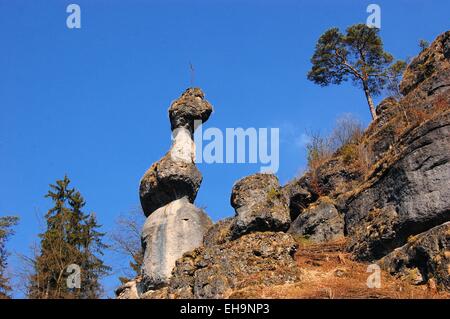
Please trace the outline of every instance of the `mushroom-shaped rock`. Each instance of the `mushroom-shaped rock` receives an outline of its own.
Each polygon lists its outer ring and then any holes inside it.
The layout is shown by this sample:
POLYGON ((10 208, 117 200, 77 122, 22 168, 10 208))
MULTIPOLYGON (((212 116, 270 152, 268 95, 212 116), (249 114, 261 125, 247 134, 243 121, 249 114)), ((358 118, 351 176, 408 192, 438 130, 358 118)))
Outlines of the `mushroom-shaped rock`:
POLYGON ((231 230, 232 238, 237 238, 247 233, 255 231, 285 231, 289 228, 290 220, 289 210, 286 198, 282 193, 277 177, 272 174, 254 174, 238 181, 234 186, 232 190, 231 203, 236 212, 235 220, 231 230))
POLYGON ((172 130, 183 127, 187 129, 192 133, 193 133, 196 127, 194 127, 194 121, 198 120, 202 122, 206 122, 213 110, 212 105, 208 101, 204 99, 204 94, 200 88, 188 88, 181 96, 181 97, 172 103, 169 109, 169 114, 172 130))

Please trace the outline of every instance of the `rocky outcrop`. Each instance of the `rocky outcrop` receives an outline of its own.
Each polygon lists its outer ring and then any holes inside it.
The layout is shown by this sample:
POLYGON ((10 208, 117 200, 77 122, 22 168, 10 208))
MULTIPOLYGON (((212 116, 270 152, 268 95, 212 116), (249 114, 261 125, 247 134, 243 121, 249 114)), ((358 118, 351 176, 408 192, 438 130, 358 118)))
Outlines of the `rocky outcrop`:
MULTIPOLYGON (((191 138, 197 125, 209 119, 212 109, 200 89, 189 89, 171 105, 169 112, 174 141, 169 152, 146 172, 140 184, 141 203, 147 218, 142 235, 145 256, 142 277, 121 287, 117 292, 120 298, 229 298, 256 291, 257 287, 279 285, 301 281, 301 276, 313 276, 315 272, 307 273, 298 268, 304 258, 300 250, 295 263, 293 255, 297 248, 296 239, 314 256, 308 262, 313 267, 319 267, 323 264, 316 259, 327 249, 336 249, 336 260, 327 261, 340 264, 344 253, 356 263, 360 260, 377 262, 391 274, 407 280, 413 284, 434 283, 441 288, 449 290, 450 189, 447 184, 450 179, 450 62, 450 31, 441 35, 407 67, 400 89, 405 96, 399 100, 392 98, 383 99, 376 110, 378 117, 358 139, 338 149, 334 155, 322 160, 309 172, 281 187, 277 178, 271 174, 256 174, 240 179, 233 187, 230 201, 236 215, 213 225, 205 213, 193 205, 202 178, 194 162, 195 146, 191 138)), ((335 269, 332 276, 345 277, 347 272, 335 269)), ((361 268, 365 275, 366 263, 360 263, 361 268)))
POLYGON ((344 238, 344 217, 337 210, 333 203, 327 198, 320 198, 315 204, 310 206, 301 213, 292 223, 288 231, 290 234, 304 238, 315 243, 320 243, 338 240, 344 238))
POLYGON ((184 198, 174 201, 160 208, 148 217, 143 227, 142 234, 142 239, 144 252, 143 269, 142 269, 144 277, 142 284, 145 290, 154 289, 165 286, 169 281, 176 260, 180 258, 184 253, 202 245, 203 237, 206 232, 212 225, 211 221, 204 211, 191 204, 185 196, 184 198))
MULTIPOLYGON (((358 143, 359 155, 364 155, 364 161, 345 162, 340 150, 314 170, 287 184, 282 190, 288 199, 292 217, 296 218, 288 231, 303 237, 315 232, 315 227, 332 227, 333 223, 321 218, 322 211, 309 212, 320 204, 315 200, 325 195, 332 199, 338 211, 344 215, 345 233, 347 240, 347 248, 357 259, 374 261, 387 255, 405 261, 398 251, 408 250, 408 269, 419 269, 419 276, 440 278, 448 274, 439 270, 431 263, 425 272, 411 253, 423 249, 422 244, 414 246, 408 245, 408 239, 422 233, 432 236, 430 229, 438 228, 450 219, 450 189, 448 185, 450 170, 450 30, 438 37, 430 46, 416 57, 406 69, 401 85, 401 92, 406 95, 399 100, 388 98, 382 101, 377 109, 378 118, 372 122, 358 143)), ((439 251, 428 255, 441 256, 445 250, 442 244, 433 247, 439 251)), ((393 274, 401 268, 390 267, 393 274)))
POLYGON ((285 196, 283 196, 279 182, 276 176, 272 174, 255 174, 244 178, 238 181, 233 187, 231 197, 231 204, 236 212, 233 224, 231 227, 231 237, 236 238, 253 231, 286 231, 290 223, 290 219, 288 207, 285 196))
POLYGON ((379 263, 381 267, 390 273, 414 284, 423 284, 432 281, 439 287, 450 291, 450 221, 418 235, 410 237, 407 244, 395 250, 380 260, 379 263))
POLYGON ((187 253, 177 261, 169 286, 166 290, 150 291, 142 297, 147 298, 228 298, 234 291, 248 287, 264 285, 268 286, 299 281, 300 275, 293 258, 297 245, 292 237, 286 233, 258 232, 243 236, 238 239, 219 245, 198 248, 191 252, 187 253))
POLYGON ((205 212, 192 204, 195 199, 203 177, 195 164, 195 147, 193 136, 196 126, 208 120, 213 108, 204 98, 203 92, 197 88, 189 88, 169 107, 169 114, 173 136, 173 142, 170 150, 162 159, 152 165, 142 178, 140 184, 139 192, 142 208, 147 219, 143 227, 141 240, 144 256, 140 279, 125 284, 115 292, 119 299, 130 299, 139 297, 149 290, 164 288, 169 282, 176 260, 181 257, 184 253, 202 245, 204 236, 208 229, 212 226, 212 222, 205 212))
POLYGON ((204 94, 199 88, 190 88, 185 91, 178 100, 174 101, 169 109, 169 114, 173 136, 173 143, 169 152, 160 160, 152 165, 141 179, 139 193, 142 207, 146 216, 148 216, 157 209, 175 200, 185 197, 192 203, 195 199, 200 185, 202 181, 202 177, 194 162, 195 158, 195 145, 193 139, 193 135, 196 123, 200 124, 207 121, 212 111, 212 107, 210 103, 204 99, 204 94))
POLYGON ((427 94, 432 93, 429 89, 434 90, 442 88, 442 86, 449 86, 450 82, 446 81, 442 82, 436 79, 448 78, 448 69, 450 66, 450 31, 447 31, 436 38, 430 46, 415 58, 414 58, 403 75, 403 78, 400 84, 400 90, 403 95, 407 95, 420 85, 421 85, 421 90, 427 90, 427 94), (427 82, 428 78, 432 80, 427 82), (439 77, 444 74, 444 77, 439 77))
POLYGON ((377 161, 374 170, 366 181, 353 191, 342 207, 345 209, 346 230, 350 238, 349 248, 359 259, 372 260, 381 258, 396 248, 405 244, 408 238, 450 220, 450 190, 448 186, 450 175, 450 115, 449 111, 450 67, 448 49, 450 45, 450 31, 440 36, 408 66, 401 84, 401 90, 406 96, 399 102, 389 99, 382 102, 378 108, 380 116, 365 133, 366 139, 370 142, 377 161))
POLYGON ((448 48, 450 45, 450 30, 439 36, 430 46, 413 59, 405 71, 400 85, 400 89, 404 96, 398 101, 393 98, 387 98, 381 102, 377 109, 378 119, 372 122, 364 134, 368 143, 367 147, 370 152, 372 164, 381 159, 387 151, 397 143, 401 137, 405 127, 414 127, 419 125, 439 112, 448 108, 450 101, 450 66, 448 48))
POLYGON ((347 233, 352 237, 351 248, 359 258, 370 260, 380 258, 397 247, 404 244, 409 236, 417 234, 450 220, 450 189, 447 184, 450 178, 450 113, 446 113, 420 126, 407 135, 398 146, 399 154, 393 159, 386 158, 385 165, 381 164, 380 171, 347 201, 345 217, 347 233))

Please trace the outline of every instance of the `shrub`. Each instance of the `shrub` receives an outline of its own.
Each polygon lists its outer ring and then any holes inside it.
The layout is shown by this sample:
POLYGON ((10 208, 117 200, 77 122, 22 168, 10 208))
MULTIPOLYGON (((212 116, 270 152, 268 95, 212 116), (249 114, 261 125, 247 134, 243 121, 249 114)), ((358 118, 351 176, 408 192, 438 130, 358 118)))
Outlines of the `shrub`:
POLYGON ((361 122, 355 118, 350 114, 346 114, 341 117, 337 119, 336 124, 329 138, 333 149, 336 150, 346 145, 351 144, 355 144, 359 143, 362 137, 364 130, 361 122))
POLYGON ((342 147, 341 148, 339 152, 343 157, 343 160, 345 164, 349 164, 355 161, 358 157, 358 152, 357 145, 355 144, 347 144, 342 147))
POLYGON ((332 157, 336 152, 342 154, 347 162, 353 161, 357 156, 356 145, 360 144, 364 131, 361 122, 350 115, 346 114, 338 119, 332 133, 328 136, 323 136, 319 133, 309 134, 310 138, 310 142, 307 144, 308 166, 310 172, 315 170, 332 157))
POLYGON ((308 134, 311 140, 307 145, 308 172, 310 179, 310 184, 313 191, 320 196, 325 194, 322 188, 320 180, 320 167, 335 155, 343 155, 343 160, 345 165, 355 165, 364 172, 367 171, 369 157, 366 148, 362 145, 363 129, 362 123, 351 115, 347 114, 337 119, 336 124, 330 135, 324 136, 319 133, 308 134))
POLYGON ((269 201, 273 201, 274 199, 282 197, 281 196, 281 192, 278 190, 272 187, 269 191, 267 196, 267 200, 269 201))

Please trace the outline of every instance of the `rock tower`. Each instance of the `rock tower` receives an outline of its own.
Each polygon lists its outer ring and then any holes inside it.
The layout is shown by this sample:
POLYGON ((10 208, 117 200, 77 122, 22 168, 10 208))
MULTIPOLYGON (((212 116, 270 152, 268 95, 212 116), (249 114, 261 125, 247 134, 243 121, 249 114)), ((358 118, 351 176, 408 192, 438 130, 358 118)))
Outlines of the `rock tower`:
POLYGON ((169 112, 173 141, 172 145, 168 153, 150 167, 141 179, 139 191, 140 199, 144 214, 147 218, 142 230, 142 244, 144 252, 144 260, 142 268, 142 279, 138 290, 145 291, 156 289, 166 286, 171 276, 171 272, 175 265, 175 261, 185 253, 201 245, 205 233, 212 226, 212 222, 205 212, 193 204, 203 177, 195 164, 195 147, 193 136, 197 124, 206 122, 212 112, 212 105, 204 99, 204 93, 198 88, 189 88, 175 101, 170 105, 169 112))

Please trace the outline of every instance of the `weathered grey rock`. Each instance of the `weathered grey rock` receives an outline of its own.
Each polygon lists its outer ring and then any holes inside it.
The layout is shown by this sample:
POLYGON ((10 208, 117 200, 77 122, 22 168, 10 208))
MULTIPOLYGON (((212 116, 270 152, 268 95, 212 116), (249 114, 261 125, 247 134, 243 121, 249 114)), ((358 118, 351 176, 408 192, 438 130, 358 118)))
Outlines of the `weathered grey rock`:
POLYGON ((400 88, 405 97, 401 101, 402 107, 405 112, 405 117, 410 117, 416 113, 435 113, 442 109, 448 109, 450 104, 450 30, 439 36, 431 43, 429 47, 419 54, 408 66, 404 73, 400 88), (409 114, 411 109, 413 114, 409 114))
POLYGON ((189 88, 182 94, 180 98, 173 102, 169 110, 169 114, 173 136, 173 142, 170 151, 161 159, 150 167, 141 179, 139 192, 141 204, 145 215, 148 216, 157 209, 173 201, 186 196, 190 202, 194 202, 200 185, 202 181, 202 177, 200 172, 195 165, 195 145, 193 140, 194 122, 196 120, 203 122, 207 121, 212 111, 212 106, 204 98, 203 92, 197 88, 189 88))
POLYGON ((358 258, 369 260, 378 259, 387 254, 395 248, 405 244, 408 237, 425 231, 435 226, 450 220, 450 189, 447 184, 450 179, 450 113, 447 112, 423 124, 410 132, 397 144, 391 155, 385 157, 385 162, 380 164, 380 168, 373 175, 360 189, 347 200, 345 216, 347 234, 351 237, 349 249, 355 253, 358 258))
POLYGON ((206 232, 212 225, 212 223, 208 216, 200 209, 191 204, 186 197, 184 197, 158 209, 148 217, 143 227, 142 234, 142 240, 144 255, 142 274, 142 291, 146 292, 150 289, 155 289, 163 286, 167 284, 176 260, 181 257, 184 253, 202 245, 203 237, 206 232))
POLYGON ((376 113, 378 117, 378 118, 382 117, 382 121, 378 120, 378 125, 382 126, 390 119, 396 115, 399 111, 398 106, 399 108, 399 103, 395 98, 391 97, 388 97, 384 99, 377 105, 376 109, 376 113))
POLYGON ((447 222, 418 235, 412 237, 408 239, 408 243, 401 247, 396 249, 378 262, 380 266, 391 274, 402 278, 409 281, 413 284, 422 284, 427 283, 430 279, 434 279, 438 287, 450 291, 450 223, 447 222))
MULTIPOLYGON (((422 90, 427 89, 427 85, 421 85, 429 78, 436 74, 445 74, 447 79, 448 80, 436 85, 438 81, 434 78, 430 83, 434 82, 433 88, 428 88, 432 90, 435 90, 443 85, 450 87, 448 73, 450 65, 450 31, 447 31, 437 37, 430 46, 413 59, 404 73, 400 86, 400 90, 403 95, 407 95, 420 85, 422 90)), ((432 93, 430 90, 426 93, 432 93)))
POLYGON ((337 240, 344 237, 344 219, 333 204, 328 198, 321 198, 315 203, 303 211, 291 225, 287 233, 294 235, 304 237, 313 242, 319 243, 337 240))
POLYGON ((117 288, 115 292, 117 300, 118 299, 140 299, 138 288, 138 285, 140 281, 139 277, 135 280, 133 280, 122 285, 118 288, 117 288))
POLYGON ((212 226, 206 233, 203 240, 203 245, 208 246, 219 245, 231 240, 231 228, 234 222, 234 218, 228 218, 219 221, 212 226))
POLYGON ((210 103, 204 99, 204 93, 198 88, 188 88, 180 97, 180 98, 173 102, 169 109, 169 114, 172 130, 182 127, 187 128, 192 134, 195 130, 194 121, 198 120, 202 122, 206 122, 213 110, 213 109, 210 103))
POLYGON ((406 69, 400 87, 402 92, 405 96, 398 101, 392 98, 388 98, 382 101, 377 108, 377 113, 379 117, 371 123, 365 133, 365 141, 369 142, 367 146, 369 156, 372 164, 384 156, 384 153, 396 144, 402 133, 408 127, 413 126, 443 109, 448 108, 450 104, 450 62, 448 50, 450 43, 450 30, 441 35, 426 49, 413 59, 406 69))
POLYGON ((233 291, 247 287, 261 285, 265 286, 291 283, 299 280, 299 270, 293 258, 297 245, 291 235, 283 233, 266 232, 262 233, 258 232, 242 236, 238 239, 219 245, 214 245, 210 247, 201 247, 185 254, 177 262, 165 296, 158 294, 158 298, 228 298, 233 291))
POLYGON ((231 197, 231 204, 237 213, 231 231, 233 239, 253 231, 285 231, 289 228, 290 220, 289 211, 286 198, 282 193, 277 177, 272 174, 254 174, 238 181, 233 187, 231 197))
MULTIPOLYGON (((319 189, 317 195, 335 198, 344 193, 354 188, 363 179, 363 175, 359 169, 351 165, 347 165, 342 156, 337 156, 321 165, 317 170, 317 179, 315 187, 319 189)), ((310 189, 314 189, 314 185, 310 185, 310 189)))
POLYGON ((141 179, 139 191, 141 204, 144 212, 147 217, 157 209, 173 201, 184 197, 188 198, 190 202, 194 202, 200 185, 202 181, 202 176, 196 165, 192 162, 180 160, 174 160, 169 151, 162 159, 151 166, 141 179))
POLYGON ((307 189, 306 178, 302 176, 302 178, 293 180, 288 183, 282 187, 282 192, 286 198, 289 206, 290 214, 291 221, 293 221, 299 216, 301 212, 313 202, 317 200, 317 195, 312 193, 307 189))

